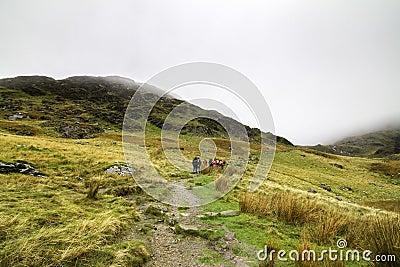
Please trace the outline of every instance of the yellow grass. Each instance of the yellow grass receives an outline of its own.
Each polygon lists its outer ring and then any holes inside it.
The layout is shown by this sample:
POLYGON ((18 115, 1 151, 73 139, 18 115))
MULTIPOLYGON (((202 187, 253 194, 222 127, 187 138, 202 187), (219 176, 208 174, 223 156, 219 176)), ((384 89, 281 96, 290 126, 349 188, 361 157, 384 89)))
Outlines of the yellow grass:
MULTIPOLYGON (((307 239, 320 245, 327 244, 335 245, 335 241, 339 238, 346 238, 350 247, 371 250, 375 255, 379 254, 384 255, 395 255, 398 260, 400 257, 400 219, 398 215, 383 213, 368 213, 362 215, 346 210, 342 210, 340 206, 328 205, 317 199, 310 199, 295 193, 285 191, 268 195, 248 194, 241 195, 240 207, 241 211, 248 213, 253 213, 265 216, 272 216, 289 224, 298 225, 304 225, 304 236, 306 241, 302 245, 303 250, 309 247, 307 239)), ((299 262, 300 266, 317 266, 310 262, 299 262)))
POLYGON ((0 266, 70 266, 74 265, 87 266, 140 266, 149 256, 143 242, 133 239, 129 233, 133 225, 140 223, 135 203, 118 196, 126 188, 136 187, 132 177, 122 177, 115 175, 103 175, 104 169, 117 161, 123 161, 123 155, 120 146, 112 144, 106 136, 102 139, 78 140, 85 144, 76 144, 77 140, 71 140, 42 137, 25 137, 10 135, 1 135, 2 152, 1 161, 12 162, 16 160, 26 160, 40 171, 46 174, 46 178, 20 174, 0 174, 0 266), (108 193, 99 194, 99 189, 108 193))

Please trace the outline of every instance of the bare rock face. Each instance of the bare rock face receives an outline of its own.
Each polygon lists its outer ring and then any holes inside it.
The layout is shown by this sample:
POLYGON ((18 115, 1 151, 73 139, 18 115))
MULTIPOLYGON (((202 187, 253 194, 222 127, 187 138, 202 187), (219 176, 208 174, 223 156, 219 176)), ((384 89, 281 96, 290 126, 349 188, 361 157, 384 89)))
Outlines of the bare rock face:
POLYGON ((19 173, 40 177, 47 177, 42 173, 37 170, 30 164, 26 162, 22 161, 17 161, 14 163, 8 163, 0 162, 0 173, 19 173))

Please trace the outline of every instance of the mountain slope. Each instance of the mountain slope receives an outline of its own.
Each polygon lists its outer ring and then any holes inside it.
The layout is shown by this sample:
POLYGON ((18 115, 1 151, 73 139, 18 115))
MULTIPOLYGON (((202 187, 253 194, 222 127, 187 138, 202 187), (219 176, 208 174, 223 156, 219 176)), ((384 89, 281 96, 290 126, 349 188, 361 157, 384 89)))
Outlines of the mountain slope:
MULTIPOLYGON (((132 80, 116 76, 103 77, 77 76, 59 80, 43 76, 21 76, 13 78, 0 79, 0 116, 5 119, 0 124, 0 128, 19 135, 32 135, 41 134, 70 138, 91 138, 107 130, 121 130, 126 109, 132 96, 141 85, 132 80)), ((232 128, 241 128, 242 124, 217 112, 205 110, 191 104, 175 98, 171 95, 166 95, 161 98, 154 107, 148 119, 151 124, 160 129, 163 125, 168 114, 177 106, 183 104, 187 113, 196 114, 199 118, 188 122, 182 130, 182 134, 193 134, 201 136, 209 136, 227 138, 227 133, 217 121, 228 121, 232 128), (216 119, 211 121, 210 117, 216 119)), ((164 91, 146 84, 146 91, 142 94, 144 99, 162 95, 164 91)), ((260 142, 261 130, 245 126, 250 140, 254 142, 260 142)), ((277 142, 292 144, 286 139, 279 137, 277 142)), ((270 139, 276 139, 272 134, 265 134, 270 139)))
POLYGON ((337 142, 331 145, 326 146, 320 145, 309 147, 317 150, 329 153, 344 155, 366 157, 386 157, 399 158, 400 150, 400 129, 394 129, 390 130, 386 130, 378 131, 358 136, 349 137, 337 142))
MULTIPOLYGON (((34 77, 40 82, 17 85, 11 81, 1 81, 1 129, 8 134, 0 134, 1 151, 0 192, 0 266, 48 266, 52 265, 75 266, 173 266, 190 262, 193 266, 241 266, 238 260, 242 259, 251 266, 264 266, 265 262, 256 261, 255 252, 269 244, 286 251, 297 250, 299 246, 323 249, 336 243, 338 237, 348 240, 348 249, 363 247, 382 255, 400 255, 399 221, 390 218, 398 218, 400 193, 400 161, 339 156, 285 144, 285 138, 277 146, 273 164, 270 171, 265 173, 265 180, 256 192, 250 194, 247 189, 259 165, 260 155, 257 144, 250 145, 249 161, 241 180, 226 196, 205 206, 182 209, 159 203, 144 193, 131 176, 121 171, 125 161, 120 129, 124 109, 110 109, 111 105, 126 106, 136 87, 118 85, 105 86, 109 82, 96 77, 73 78, 60 81, 34 77), (79 137, 79 128, 83 137, 96 136, 86 142, 48 136, 60 136, 62 128, 72 137, 79 137), (35 176, 30 172, 14 170, 17 164, 28 164, 43 175, 35 176), (18 135, 7 133, 20 130, 18 135), (24 136, 31 131, 35 136, 24 136), (83 99, 80 93, 92 99, 83 99), (110 86, 115 86, 117 92, 111 90, 110 86)), ((169 181, 178 183, 194 192, 195 188, 218 179, 224 168, 208 167, 199 174, 191 174, 190 170, 176 169, 162 154, 159 136, 151 135, 146 140, 146 149, 155 169, 169 181)), ((187 133, 178 151, 190 160, 198 154, 202 135, 224 133, 220 125, 201 118, 187 125, 187 133)), ((157 104, 150 117, 152 131, 159 133, 159 124, 170 110, 184 102, 166 97, 157 104)), ((217 158, 230 159, 229 139, 213 138, 218 150, 217 158)), ((133 178, 141 172, 151 178, 154 174, 146 168, 135 167, 149 158, 136 157, 133 178)), ((187 111, 217 117, 222 115, 187 104, 187 111)), ((253 139, 261 134, 259 130, 246 128, 253 139)), ((132 146, 138 151, 143 144, 133 137, 132 146)), ((224 191, 224 183, 215 183, 216 187, 224 191)), ((282 262, 282 266, 292 266, 298 263, 282 262)), ((352 261, 347 266, 359 266, 360 262, 352 261)), ((152 92, 143 97, 155 97, 152 92)))

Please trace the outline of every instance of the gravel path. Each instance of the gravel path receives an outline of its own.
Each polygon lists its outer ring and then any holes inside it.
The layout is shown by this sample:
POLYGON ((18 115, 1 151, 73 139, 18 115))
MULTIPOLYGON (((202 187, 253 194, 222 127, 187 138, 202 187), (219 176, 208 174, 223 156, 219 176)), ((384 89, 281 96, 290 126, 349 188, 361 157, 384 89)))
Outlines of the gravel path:
MULTIPOLYGON (((188 236, 177 235, 174 230, 175 229, 163 220, 159 220, 154 226, 154 233, 150 241, 150 245, 152 254, 151 259, 147 262, 145 266, 150 267, 166 267, 183 266, 187 267, 198 266, 223 266, 248 267, 244 258, 237 257, 232 251, 233 247, 240 243, 235 237, 233 233, 224 228, 226 232, 226 236, 223 240, 224 244, 221 248, 221 245, 203 238, 190 235, 188 236), (205 257, 205 251, 211 251, 219 253, 225 262, 223 263, 209 264, 201 263, 200 259, 205 257)), ((171 206, 167 217, 173 218, 181 225, 189 225, 196 228, 207 228, 207 224, 200 222, 197 216, 203 209, 199 205, 200 201, 196 196, 183 188, 186 181, 182 180, 173 184, 173 193, 176 198, 178 203, 183 200, 192 207, 180 213, 177 207, 171 206)))
POLYGON ((146 266, 158 267, 165 266, 210 266, 199 263, 199 258, 204 257, 202 250, 207 247, 208 241, 198 237, 181 237, 175 234, 171 228, 162 224, 158 224, 157 229, 152 238, 151 242, 153 253, 151 259, 146 266))
POLYGON ((192 207, 198 207, 201 203, 197 196, 195 195, 189 190, 185 187, 185 182, 186 184, 187 180, 179 180, 181 181, 174 182, 168 185, 168 186, 171 190, 172 194, 172 204, 177 205, 181 203, 185 203, 187 206, 192 207))

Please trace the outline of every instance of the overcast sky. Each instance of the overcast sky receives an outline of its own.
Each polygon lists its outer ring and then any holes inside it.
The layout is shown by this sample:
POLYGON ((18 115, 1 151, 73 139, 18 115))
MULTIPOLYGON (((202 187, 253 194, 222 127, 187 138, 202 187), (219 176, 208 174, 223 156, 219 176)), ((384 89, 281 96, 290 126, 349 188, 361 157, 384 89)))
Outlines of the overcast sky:
MULTIPOLYGON (((389 125, 400 119, 400 1, 375 0, 290 1, 176 0, 108 1, 0 0, 0 77, 34 74, 63 78, 74 75, 122 75, 143 82, 164 69, 182 63, 196 61, 207 61, 227 65, 244 74, 258 86, 269 104, 274 119, 276 133, 285 137, 297 144, 330 143, 345 136, 389 125)), ((242 114, 241 119, 246 123, 246 116, 242 114)))

